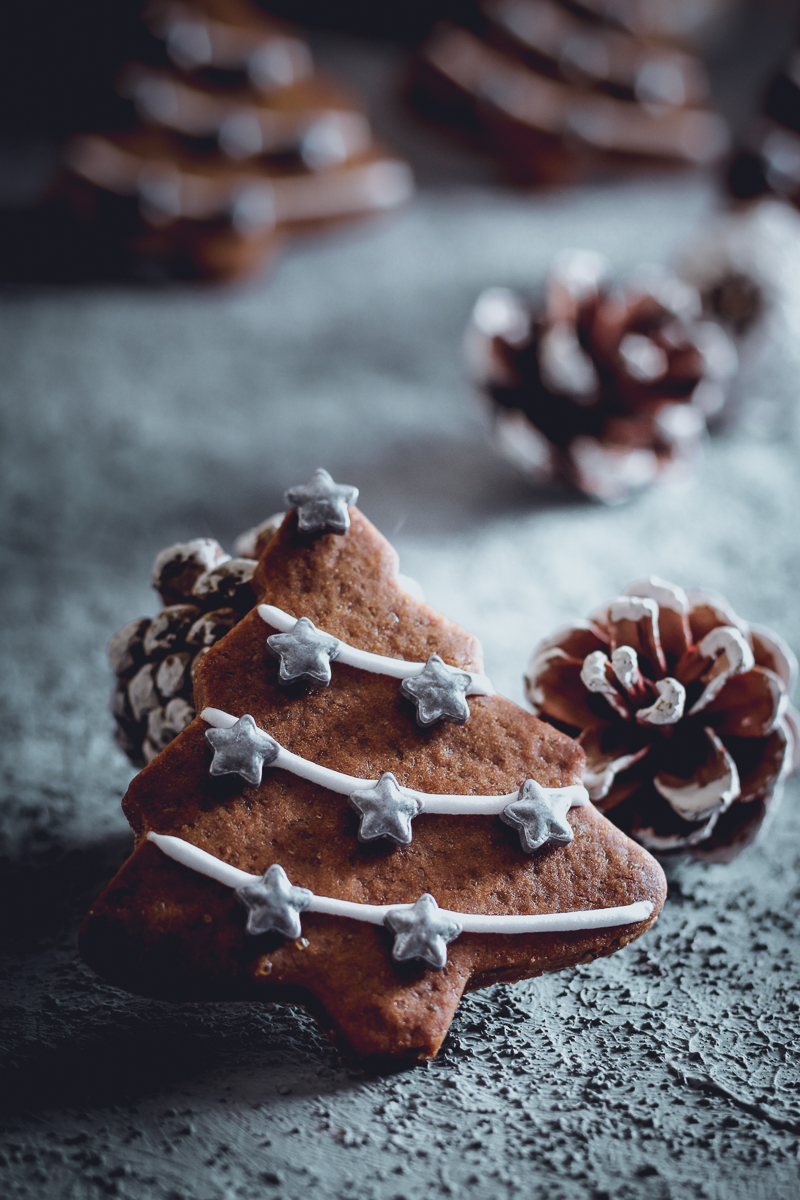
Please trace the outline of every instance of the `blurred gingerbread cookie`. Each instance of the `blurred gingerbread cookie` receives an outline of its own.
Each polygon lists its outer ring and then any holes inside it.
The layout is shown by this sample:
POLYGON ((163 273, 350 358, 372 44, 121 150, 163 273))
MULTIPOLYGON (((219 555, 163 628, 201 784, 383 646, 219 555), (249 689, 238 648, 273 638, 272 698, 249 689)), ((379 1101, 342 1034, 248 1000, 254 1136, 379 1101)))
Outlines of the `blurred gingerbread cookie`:
POLYGON ((390 211, 409 199, 414 184, 408 165, 375 144, 366 114, 345 88, 317 74, 308 47, 295 31, 244 0, 157 0, 145 8, 129 49, 131 58, 117 73, 117 90, 126 102, 113 124, 77 136, 68 144, 58 198, 76 226, 89 272, 129 272, 145 278, 226 279, 257 272, 288 236, 390 211))
POLYGON ((187 148, 163 132, 134 131, 125 133, 82 135, 71 143, 63 194, 76 218, 97 230, 100 243, 113 243, 132 264, 150 265, 178 278, 222 279, 255 273, 288 236, 390 211, 409 198, 413 185, 408 166, 374 148, 329 170, 311 170, 303 164, 270 162, 255 158, 241 164, 222 154, 209 156, 187 148))
POLYGON ((292 27, 268 15, 250 0, 151 0, 143 6, 141 44, 147 59, 155 64, 168 64, 182 73, 230 87, 251 86, 265 94, 295 85, 310 78, 314 72, 313 60, 308 46, 292 27))
POLYGON ((473 138, 499 160, 508 174, 522 183, 559 184, 620 167, 627 169, 669 165, 694 166, 713 162, 723 154, 729 141, 724 121, 708 107, 708 86, 702 62, 687 48, 665 38, 648 5, 631 3, 628 7, 577 5, 561 0, 482 0, 479 17, 468 26, 438 25, 420 51, 410 91, 418 110, 473 138))
POLYGON ((233 88, 182 77, 141 64, 131 64, 119 75, 119 92, 130 99, 141 121, 177 135, 188 148, 195 148, 205 153, 220 151, 235 163, 250 159, 294 161, 314 172, 332 168, 366 153, 373 143, 369 123, 352 97, 343 88, 318 76, 265 93, 251 86, 233 88))

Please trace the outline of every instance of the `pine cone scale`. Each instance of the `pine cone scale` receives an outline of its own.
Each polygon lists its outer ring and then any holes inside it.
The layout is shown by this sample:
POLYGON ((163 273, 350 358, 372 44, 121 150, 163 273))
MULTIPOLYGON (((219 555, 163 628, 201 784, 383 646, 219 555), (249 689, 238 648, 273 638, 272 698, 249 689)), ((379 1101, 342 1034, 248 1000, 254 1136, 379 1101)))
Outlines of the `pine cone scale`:
POLYGON ((637 726, 606 725, 589 727, 583 731, 578 739, 586 755, 584 783, 592 800, 603 811, 620 803, 641 785, 641 775, 632 770, 652 749, 637 726))
POLYGON ((769 669, 780 678, 787 692, 791 692, 797 678, 798 670, 797 659, 786 643, 775 634, 758 626, 750 625, 750 633, 756 665, 769 669))
POLYGON ((722 598, 714 594, 700 591, 690 590, 686 592, 689 602, 688 620, 692 644, 699 644, 708 633, 721 626, 735 627, 747 635, 748 629, 722 598))
POLYGON ((727 737, 727 741, 739 769, 740 785, 740 801, 744 804, 771 793, 787 770, 787 753, 790 743, 785 727, 780 725, 762 742, 758 739, 727 737))
POLYGON ((764 738, 773 732, 783 716, 788 700, 784 684, 774 672, 762 667, 755 666, 750 671, 729 680, 719 695, 705 710, 706 715, 713 718, 713 724, 719 733, 739 737, 764 738))
POLYGON ((587 692, 581 680, 582 660, 569 657, 561 651, 554 650, 537 671, 535 691, 529 689, 529 697, 536 711, 550 719, 579 729, 603 723, 603 716, 595 711, 594 703, 596 698, 587 692))
POLYGON ((677 776, 662 770, 653 777, 653 786, 664 797, 679 816, 691 822, 703 821, 715 813, 723 812, 741 793, 738 769, 734 760, 712 729, 706 726, 702 729, 705 736, 705 759, 697 764, 688 776, 677 776))
POLYGON ((657 622, 648 616, 635 620, 625 617, 609 621, 609 646, 612 652, 625 648, 632 649, 640 660, 644 670, 649 674, 648 664, 655 664, 662 670, 666 671, 666 663, 661 645, 657 622))

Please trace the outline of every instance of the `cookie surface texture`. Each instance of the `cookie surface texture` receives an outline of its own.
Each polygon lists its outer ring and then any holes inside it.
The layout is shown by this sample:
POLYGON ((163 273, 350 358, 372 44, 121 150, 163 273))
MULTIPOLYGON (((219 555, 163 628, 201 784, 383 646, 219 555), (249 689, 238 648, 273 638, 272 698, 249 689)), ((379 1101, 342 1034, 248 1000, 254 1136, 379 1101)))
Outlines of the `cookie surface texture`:
MULTIPOLYGON (((334 1040, 361 1055, 428 1058, 438 1052, 463 992, 498 982, 510 982, 605 956, 643 933, 657 917, 666 893, 663 872, 652 858, 589 805, 569 809, 573 840, 525 854, 516 831, 493 815, 420 813, 407 846, 385 840, 359 842, 359 815, 342 795, 281 768, 266 766, 258 787, 233 774, 212 776, 208 723, 199 716, 133 782, 122 804, 137 838, 136 850, 91 909, 81 933, 81 953, 96 971, 114 984, 150 996, 179 1000, 280 1000, 303 1004, 334 1040), (572 912, 647 902, 647 919, 621 926, 519 934, 463 932, 447 945, 446 963, 439 971, 423 960, 396 961, 391 926, 304 910, 301 939, 245 932, 246 914, 233 889, 171 858, 146 837, 151 832, 181 839, 234 867, 259 877, 278 863, 292 884, 323 897, 365 905, 413 905, 426 893, 451 914, 525 915, 572 912)), ((576 743, 500 696, 471 695, 465 724, 443 721, 422 729, 396 678, 335 662, 329 687, 280 683, 278 662, 265 643, 274 630, 253 610, 207 653, 195 676, 195 706, 252 718, 287 750, 312 762, 367 782, 391 771, 399 786, 430 794, 495 795, 514 792, 530 777, 546 789, 581 783, 584 755, 576 743)), ((478 640, 402 589, 395 551, 357 510, 353 509, 347 534, 301 535, 291 512, 261 558, 253 584, 259 598, 367 652, 422 664, 434 653, 461 671, 483 672, 478 640)))

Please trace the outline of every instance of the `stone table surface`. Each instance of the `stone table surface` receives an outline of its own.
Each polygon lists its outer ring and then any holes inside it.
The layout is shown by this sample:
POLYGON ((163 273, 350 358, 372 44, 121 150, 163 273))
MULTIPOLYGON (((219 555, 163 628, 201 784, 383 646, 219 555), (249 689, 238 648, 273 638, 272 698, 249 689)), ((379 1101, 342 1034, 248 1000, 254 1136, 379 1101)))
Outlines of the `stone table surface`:
POLYGON ((474 297, 487 284, 535 286, 554 250, 576 244, 604 251, 620 273, 642 259, 667 262, 716 204, 707 180, 681 178, 593 186, 563 195, 527 198, 478 179, 455 188, 432 182, 397 220, 302 244, 277 263, 268 279, 236 290, 40 290, 0 295, 0 360, 2 364, 3 804, 2 1034, 4 1054, 1 1193, 19 1200, 302 1198, 543 1197, 553 1200, 794 1200, 800 1193, 800 943, 800 806, 793 782, 763 843, 730 867, 671 867, 669 901, 655 930, 608 961, 466 998, 437 1061, 392 1073, 372 1073, 340 1056, 297 1009, 252 1005, 175 1005, 129 996, 97 980, 77 958, 74 939, 80 917, 132 843, 119 803, 132 772, 111 739, 104 642, 128 618, 156 611, 148 580, 153 555, 169 542, 207 534, 230 546, 236 534, 281 507, 281 492, 321 464, 361 488, 361 507, 398 547, 403 570, 421 581, 432 604, 481 637, 494 685, 522 704, 522 671, 535 640, 647 573, 718 589, 748 618, 772 627, 800 649, 798 315, 790 308, 740 382, 741 420, 712 441, 693 480, 610 510, 524 485, 490 447, 483 413, 464 383, 460 337, 474 297))

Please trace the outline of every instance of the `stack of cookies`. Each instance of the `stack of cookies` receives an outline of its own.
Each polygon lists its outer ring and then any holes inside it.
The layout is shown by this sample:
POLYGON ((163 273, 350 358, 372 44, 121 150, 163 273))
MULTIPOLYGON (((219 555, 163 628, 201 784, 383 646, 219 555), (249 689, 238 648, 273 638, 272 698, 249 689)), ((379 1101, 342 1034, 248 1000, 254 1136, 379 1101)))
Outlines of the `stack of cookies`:
POLYGON ((98 235, 97 252, 133 265, 139 274, 219 279, 256 272, 286 236, 394 209, 408 198, 414 186, 408 166, 376 146, 366 117, 346 90, 316 73, 307 44, 290 28, 266 16, 246 0, 154 0, 144 8, 132 51, 136 60, 125 64, 116 78, 124 115, 113 130, 81 134, 69 144, 63 191, 72 214, 98 235))
POLYGON ((417 106, 426 114, 456 125, 497 157, 511 177, 528 184, 562 184, 616 167, 695 166, 715 161, 726 149, 727 133, 722 119, 708 108, 708 87, 704 68, 695 54, 666 34, 654 6, 632 3, 626 6, 561 0, 481 0, 479 17, 468 27, 440 23, 421 50, 412 90, 417 106))

